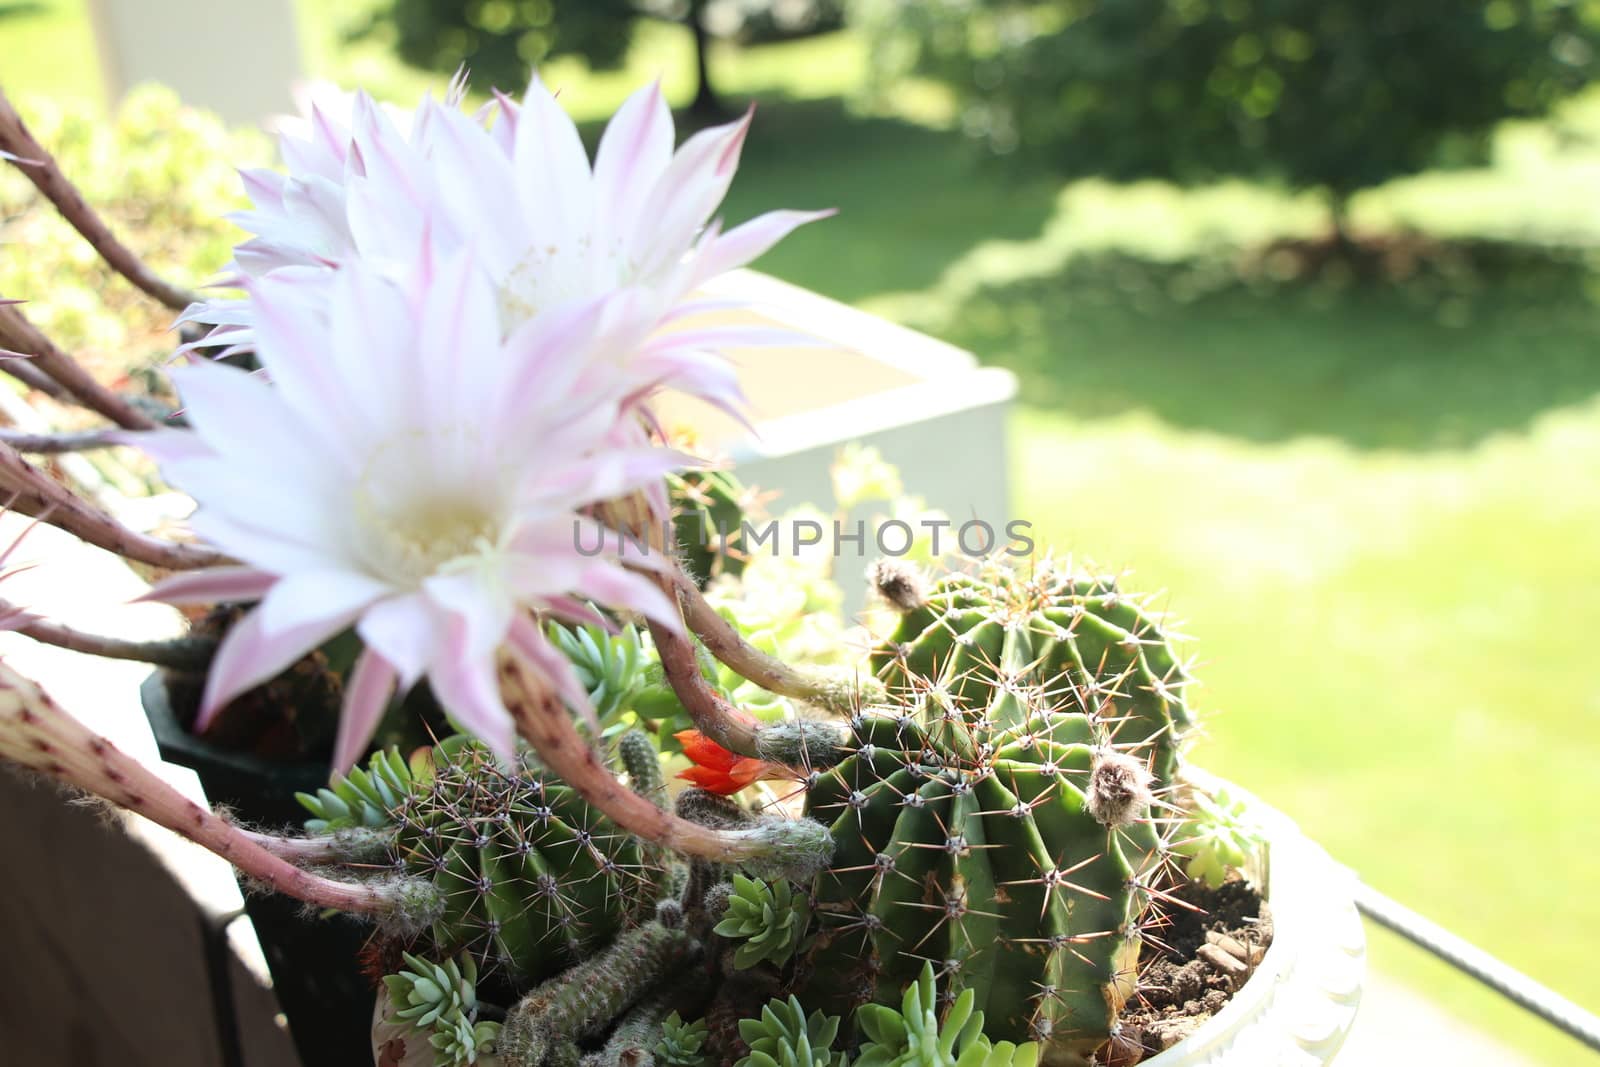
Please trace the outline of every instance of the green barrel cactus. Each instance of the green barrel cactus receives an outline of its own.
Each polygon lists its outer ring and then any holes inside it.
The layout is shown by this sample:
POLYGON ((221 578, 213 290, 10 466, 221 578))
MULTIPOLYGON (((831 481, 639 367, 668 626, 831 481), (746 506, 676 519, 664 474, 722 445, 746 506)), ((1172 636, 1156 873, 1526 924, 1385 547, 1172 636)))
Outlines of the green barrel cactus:
POLYGON ((752 493, 728 471, 696 470, 669 475, 667 481, 675 535, 687 572, 701 583, 724 573, 738 576, 744 569, 745 557, 738 547, 742 524, 753 501, 752 493))
POLYGON ((519 766, 503 769, 483 744, 458 735, 436 745, 431 767, 420 772, 391 752, 376 754, 367 769, 336 780, 316 797, 300 797, 315 818, 307 826, 335 836, 354 828, 389 831, 388 862, 393 870, 430 879, 444 910, 432 923, 432 942, 439 953, 463 952, 504 965, 519 982, 546 980, 611 942, 630 923, 641 902, 653 905, 660 869, 646 857, 637 838, 616 828, 566 786, 525 757, 519 766))
POLYGON ((1192 720, 1183 699, 1184 674, 1154 618, 1109 580, 1077 578, 1042 564, 1030 572, 996 568, 978 577, 953 575, 926 591, 916 576, 896 566, 878 568, 874 581, 903 614, 898 629, 873 658, 891 703, 854 717, 847 759, 812 777, 806 809, 831 827, 836 849, 832 867, 813 886, 819 928, 809 959, 808 1002, 844 1011, 871 1001, 894 1005, 932 960, 941 974, 946 1005, 974 992, 970 1010, 985 1013, 987 1037, 997 1042, 1037 1040, 1044 1063, 1070 1062, 1112 1036, 1121 1007, 1133 990, 1142 929, 1157 920, 1152 910, 1169 858, 1149 809, 1170 782, 1183 732, 1192 720))

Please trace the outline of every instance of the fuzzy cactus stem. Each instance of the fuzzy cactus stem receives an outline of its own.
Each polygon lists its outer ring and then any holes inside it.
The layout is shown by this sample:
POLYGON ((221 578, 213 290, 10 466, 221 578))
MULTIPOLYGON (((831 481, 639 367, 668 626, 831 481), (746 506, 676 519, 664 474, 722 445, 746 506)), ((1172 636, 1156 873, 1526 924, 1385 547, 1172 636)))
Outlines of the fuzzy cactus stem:
MULTIPOLYGON (((204 671, 215 653, 217 642, 209 638, 190 636, 158 641, 136 641, 90 633, 47 619, 36 617, 14 627, 14 631, 37 641, 69 650, 108 658, 141 662, 183 671, 204 671)), ((24 609, 0 598, 0 617, 29 614, 24 609)))
POLYGON ((257 884, 317 907, 380 917, 399 932, 420 930, 432 921, 439 902, 426 883, 394 879, 347 883, 307 872, 267 849, 252 836, 186 797, 157 775, 67 714, 35 683, 0 663, 0 756, 69 786, 100 796, 183 836, 222 857, 257 884))
POLYGON ((605 765, 589 743, 578 733, 566 708, 533 667, 513 655, 501 660, 501 693, 521 735, 532 745, 542 764, 623 829, 675 852, 720 863, 767 871, 776 866, 806 878, 826 862, 832 847, 826 829, 814 821, 801 819, 764 819, 748 829, 720 830, 689 821, 666 811, 626 787, 605 765))
POLYGON ((96 547, 105 549, 132 561, 170 570, 188 570, 233 563, 227 556, 204 546, 171 542, 139 533, 125 526, 109 514, 80 498, 27 461, 14 449, 0 442, 0 490, 8 493, 7 506, 12 510, 55 526, 96 547))
POLYGON ((620 936, 608 949, 534 989, 511 1010, 501 1031, 497 1051, 507 1067, 540 1067, 555 1046, 598 1034, 644 996, 655 985, 690 959, 696 945, 685 931, 652 920, 620 936))
POLYGON ((382 864, 389 855, 395 836, 393 829, 376 829, 359 827, 338 830, 328 834, 306 837, 287 837, 240 828, 239 832, 243 837, 276 856, 296 865, 382 864))
POLYGON ((618 741, 618 755, 629 776, 631 786, 634 792, 660 807, 665 807, 668 801, 668 790, 655 745, 644 731, 635 728, 625 731, 618 741))
POLYGON ((689 575, 680 567, 674 569, 670 577, 687 625, 716 659, 741 676, 769 692, 814 704, 838 714, 848 714, 859 709, 862 704, 878 702, 883 698, 883 687, 871 676, 856 678, 844 674, 801 670, 753 646, 709 602, 689 575))
POLYGON ((120 446, 125 443, 119 432, 101 429, 55 433, 34 433, 7 429, 0 431, 0 441, 22 453, 39 454, 60 454, 95 450, 120 446))
POLYGON ((162 279, 115 237, 108 226, 89 205, 75 186, 65 176, 52 156, 33 136, 5 94, 0 91, 0 149, 14 156, 14 163, 110 266, 135 286, 174 311, 181 311, 196 300, 195 295, 162 279))
POLYGON ((703 676, 691 640, 667 627, 652 621, 649 626, 665 678, 701 732, 726 749, 740 755, 757 758, 757 737, 762 722, 722 697, 703 676))
POLYGON ((707 986, 704 968, 695 968, 672 982, 671 987, 655 993, 636 1004, 618 1023, 603 1049, 591 1058, 596 1067, 653 1067, 657 1059, 656 1052, 666 1037, 665 1024, 669 1015, 676 1016, 675 1007, 685 1003, 694 1003, 704 998, 707 986))
POLYGON ((738 708, 716 691, 701 672, 692 643, 686 638, 652 621, 650 630, 666 679, 702 734, 735 755, 767 761, 807 772, 814 768, 831 766, 844 756, 842 729, 834 723, 806 720, 767 724, 738 708))

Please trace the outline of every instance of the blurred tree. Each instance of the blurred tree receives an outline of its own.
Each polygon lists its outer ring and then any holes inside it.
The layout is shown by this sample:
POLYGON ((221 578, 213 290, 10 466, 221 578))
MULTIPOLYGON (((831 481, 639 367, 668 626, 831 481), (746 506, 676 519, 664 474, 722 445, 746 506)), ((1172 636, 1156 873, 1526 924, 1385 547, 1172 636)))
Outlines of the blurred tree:
POLYGON ((1153 177, 1189 182, 1229 175, 1268 178, 1326 192, 1341 240, 1348 197, 1357 190, 1439 163, 1482 158, 1492 126, 1505 117, 1540 115, 1585 84, 1593 70, 1597 40, 1593 0, 858 0, 856 12, 877 46, 875 70, 927 75, 954 88, 963 106, 964 127, 996 150, 1045 159, 1068 176, 1099 175, 1119 180, 1153 177))
POLYGON ((568 54, 580 56, 597 69, 614 69, 625 60, 637 19, 652 18, 685 24, 694 35, 698 83, 690 111, 704 119, 716 118, 725 112, 710 77, 708 53, 713 36, 746 41, 791 36, 838 26, 842 19, 842 0, 387 0, 357 34, 364 35, 392 25, 400 58, 419 68, 449 73, 466 63, 476 82, 512 91, 526 83, 530 70, 548 58, 568 54))
POLYGON ((356 33, 362 36, 392 25, 397 52, 404 61, 422 69, 450 73, 465 63, 480 87, 494 86, 514 94, 527 83, 530 70, 545 59, 565 54, 578 54, 598 69, 615 68, 623 62, 630 44, 633 22, 641 14, 634 0, 389 0, 375 9, 370 22, 356 33))

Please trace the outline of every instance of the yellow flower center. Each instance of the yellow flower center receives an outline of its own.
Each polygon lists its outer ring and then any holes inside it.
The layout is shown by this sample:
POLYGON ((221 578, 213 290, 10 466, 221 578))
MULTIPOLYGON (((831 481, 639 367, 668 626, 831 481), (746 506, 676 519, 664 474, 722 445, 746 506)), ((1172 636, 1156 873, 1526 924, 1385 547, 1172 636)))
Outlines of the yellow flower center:
POLYGON ((621 284, 634 273, 633 265, 623 261, 620 241, 602 256, 603 262, 597 265, 592 260, 591 237, 583 234, 569 246, 550 244, 532 246, 501 282, 498 301, 503 334, 508 334, 541 312, 593 294, 590 288, 597 283, 609 287, 621 284))
POLYGON ((464 558, 485 555, 494 552, 497 542, 497 522, 467 502, 432 501, 418 508, 387 514, 373 510, 362 513, 362 552, 368 563, 384 578, 402 586, 413 587, 464 558))
MULTIPOLYGON (((408 448, 381 448, 376 450, 354 492, 356 550, 375 576, 402 588, 416 588, 428 577, 474 563, 498 552, 503 531, 501 518, 477 486, 441 487, 431 482, 425 457, 419 456, 416 441, 408 448)), ((450 448, 472 435, 470 429, 442 435, 426 444, 432 448, 450 448)))

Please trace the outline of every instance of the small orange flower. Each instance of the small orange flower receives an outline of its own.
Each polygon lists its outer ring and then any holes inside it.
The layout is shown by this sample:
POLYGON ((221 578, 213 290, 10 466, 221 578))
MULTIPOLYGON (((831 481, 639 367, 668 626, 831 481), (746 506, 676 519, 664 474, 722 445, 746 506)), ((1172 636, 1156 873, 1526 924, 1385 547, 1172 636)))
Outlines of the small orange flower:
POLYGON ((697 730, 678 731, 673 737, 682 745, 685 755, 695 764, 677 776, 707 791, 726 796, 739 791, 759 780, 785 776, 787 770, 778 765, 754 758, 738 756, 697 730))

